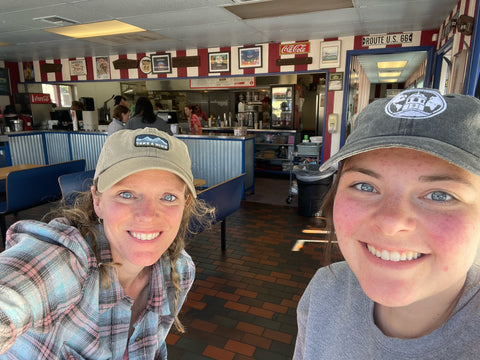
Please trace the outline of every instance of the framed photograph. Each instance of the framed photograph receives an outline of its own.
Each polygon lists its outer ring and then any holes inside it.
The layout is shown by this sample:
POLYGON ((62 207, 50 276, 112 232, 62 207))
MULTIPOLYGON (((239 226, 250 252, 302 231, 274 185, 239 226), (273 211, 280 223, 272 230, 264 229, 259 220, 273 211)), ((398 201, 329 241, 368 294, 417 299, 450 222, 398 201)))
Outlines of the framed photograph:
POLYGON ((340 66, 341 40, 333 41, 322 42, 320 46, 320 68, 337 68, 340 66))
POLYGON ((333 73, 329 73, 328 90, 329 91, 339 91, 343 89, 343 85, 344 73, 342 72, 335 72, 333 73))
POLYGON ((152 71, 152 62, 150 57, 146 56, 142 58, 139 63, 139 67, 142 73, 147 74, 151 73, 152 71))
POLYGON ((35 80, 35 76, 33 62, 29 61, 30 62, 23 62, 23 67, 24 81, 27 82, 34 82, 35 80))
POLYGON ((86 60, 84 59, 81 59, 77 60, 71 60, 69 61, 70 69, 70 75, 73 76, 80 76, 87 75, 86 60))
POLYGON ((209 72, 229 72, 230 70, 230 52, 216 52, 214 53, 209 53, 208 55, 209 72))
POLYGON ((152 73, 157 74, 166 73, 170 73, 172 72, 171 61, 171 54, 167 53, 168 54, 155 55, 151 55, 151 67, 152 73))
POLYGON ((262 46, 257 46, 253 47, 249 47, 239 48, 238 50, 239 68, 255 68, 262 67, 262 46))
POLYGON ((96 71, 97 79, 110 79, 109 57, 107 56, 104 57, 96 57, 95 59, 96 71))

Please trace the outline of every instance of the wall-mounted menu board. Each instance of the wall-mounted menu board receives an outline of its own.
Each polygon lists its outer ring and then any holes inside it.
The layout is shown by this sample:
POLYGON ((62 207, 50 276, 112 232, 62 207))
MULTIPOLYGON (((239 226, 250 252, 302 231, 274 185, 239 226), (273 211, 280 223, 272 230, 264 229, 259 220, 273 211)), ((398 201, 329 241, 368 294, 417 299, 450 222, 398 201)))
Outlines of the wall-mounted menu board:
POLYGON ((10 86, 9 76, 9 72, 8 69, 4 68, 0 68, 0 95, 11 95, 10 86))

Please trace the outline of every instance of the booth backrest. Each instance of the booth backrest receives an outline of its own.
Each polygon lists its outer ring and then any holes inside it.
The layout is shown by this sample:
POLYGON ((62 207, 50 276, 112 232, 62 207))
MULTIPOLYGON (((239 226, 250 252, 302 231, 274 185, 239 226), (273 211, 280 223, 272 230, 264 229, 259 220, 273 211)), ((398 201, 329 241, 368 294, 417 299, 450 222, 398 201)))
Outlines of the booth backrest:
POLYGON ((83 192, 89 190, 93 182, 95 170, 85 171, 77 172, 60 176, 58 179, 62 194, 64 200, 67 205, 72 205, 75 199, 79 192, 83 192))
POLYGON ((58 181, 58 177, 64 174, 75 172, 84 171, 86 163, 85 159, 80 159, 66 162, 43 166, 41 167, 11 172, 7 175, 6 186, 6 204, 0 213, 6 214, 33 207, 51 201, 60 199, 62 195, 58 181))

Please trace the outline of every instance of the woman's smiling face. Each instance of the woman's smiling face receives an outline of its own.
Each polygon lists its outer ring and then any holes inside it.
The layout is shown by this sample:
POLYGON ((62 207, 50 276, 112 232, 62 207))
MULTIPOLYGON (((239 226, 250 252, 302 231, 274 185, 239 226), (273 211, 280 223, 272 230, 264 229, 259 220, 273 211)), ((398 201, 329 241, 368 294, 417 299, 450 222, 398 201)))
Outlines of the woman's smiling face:
POLYGON ((392 148, 371 151, 354 156, 346 160, 341 172, 334 204, 334 224, 339 246, 346 260, 358 279, 364 291, 373 301, 386 306, 405 306, 435 296, 450 296, 463 285, 467 272, 474 260, 480 237, 480 178, 435 156, 409 149, 392 148))
POLYGON ((167 171, 159 170, 146 170, 131 175, 123 179, 99 195, 94 195, 94 205, 96 213, 103 221, 105 233, 110 244, 114 261, 141 267, 148 266, 156 262, 174 241, 180 226, 186 203, 185 195, 186 189, 185 183, 176 175, 167 171))

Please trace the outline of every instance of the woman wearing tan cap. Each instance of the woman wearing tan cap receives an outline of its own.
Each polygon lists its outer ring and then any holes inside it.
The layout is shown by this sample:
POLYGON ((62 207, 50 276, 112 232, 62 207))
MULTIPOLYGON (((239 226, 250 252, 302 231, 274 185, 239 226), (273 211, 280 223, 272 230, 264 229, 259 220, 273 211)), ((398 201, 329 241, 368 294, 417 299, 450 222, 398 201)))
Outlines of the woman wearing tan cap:
POLYGON ((74 208, 63 208, 49 215, 49 223, 27 220, 18 222, 8 229, 6 250, 0 255, 0 351, 9 358, 26 359, 167 359, 165 339, 172 325, 182 332, 178 313, 194 280, 195 272, 194 263, 184 249, 185 239, 191 231, 189 225, 192 220, 202 225, 208 223, 213 211, 196 198, 190 159, 186 145, 181 140, 155 129, 119 130, 107 138, 98 161, 91 191, 78 196, 74 208))

